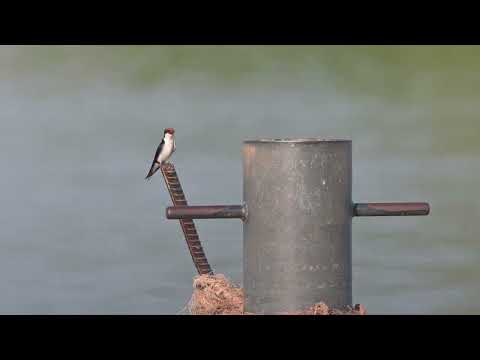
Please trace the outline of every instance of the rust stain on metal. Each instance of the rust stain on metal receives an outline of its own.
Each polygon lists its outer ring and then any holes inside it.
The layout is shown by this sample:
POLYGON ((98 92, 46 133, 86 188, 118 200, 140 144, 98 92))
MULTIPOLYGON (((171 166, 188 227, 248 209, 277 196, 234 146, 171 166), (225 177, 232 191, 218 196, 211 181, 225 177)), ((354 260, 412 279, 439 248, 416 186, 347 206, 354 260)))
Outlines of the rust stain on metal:
POLYGON ((244 155, 243 153, 244 165, 244 169, 249 173, 251 168, 250 164, 253 159, 255 158, 255 154, 256 150, 254 146, 244 146, 243 149, 244 155))
MULTIPOLYGON (((209 264, 201 244, 199 238, 194 222, 190 219, 180 219, 179 221, 190 253, 194 264, 197 270, 200 275, 209 274, 214 274, 209 264)), ((170 163, 162 165, 161 170, 164 179, 172 201, 175 207, 180 206, 186 206, 187 204, 186 198, 182 188, 177 174, 174 165, 170 163)))

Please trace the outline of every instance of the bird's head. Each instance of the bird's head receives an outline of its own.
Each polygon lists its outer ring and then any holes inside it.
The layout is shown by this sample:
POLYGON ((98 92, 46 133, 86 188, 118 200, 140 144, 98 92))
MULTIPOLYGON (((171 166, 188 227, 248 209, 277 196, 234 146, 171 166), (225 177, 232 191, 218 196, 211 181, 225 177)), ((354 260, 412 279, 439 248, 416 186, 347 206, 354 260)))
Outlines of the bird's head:
POLYGON ((175 131, 173 128, 166 128, 164 131, 164 135, 169 134, 173 136, 175 131))

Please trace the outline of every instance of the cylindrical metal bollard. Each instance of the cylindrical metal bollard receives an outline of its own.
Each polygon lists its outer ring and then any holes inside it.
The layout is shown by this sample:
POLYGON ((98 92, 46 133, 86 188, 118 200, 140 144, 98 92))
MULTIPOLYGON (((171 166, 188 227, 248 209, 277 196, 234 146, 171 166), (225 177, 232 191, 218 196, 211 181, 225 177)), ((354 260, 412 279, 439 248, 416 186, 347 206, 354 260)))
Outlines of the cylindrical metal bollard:
POLYGON ((167 219, 242 219, 244 226, 243 268, 245 301, 244 311, 249 313, 270 314, 302 310, 318 302, 325 302, 329 307, 340 308, 352 304, 352 268, 351 233, 352 217, 379 216, 410 216, 429 215, 430 204, 422 202, 404 202, 388 203, 384 202, 352 203, 352 145, 351 140, 287 139, 245 141, 243 146, 244 204, 240 205, 174 206, 166 209, 167 219))
POLYGON ((352 214, 352 146, 350 140, 286 139, 245 141, 243 146, 244 184, 244 200, 248 215, 244 222, 244 269, 245 311, 266 314, 299 310, 320 301, 337 308, 352 304, 351 232, 352 214))

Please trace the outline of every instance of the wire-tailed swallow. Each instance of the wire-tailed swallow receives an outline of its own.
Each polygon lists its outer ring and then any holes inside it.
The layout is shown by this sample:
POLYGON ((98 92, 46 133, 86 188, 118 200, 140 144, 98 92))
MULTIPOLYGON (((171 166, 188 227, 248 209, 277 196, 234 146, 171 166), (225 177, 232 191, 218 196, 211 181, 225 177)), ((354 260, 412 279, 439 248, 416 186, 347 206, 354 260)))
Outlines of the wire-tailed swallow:
POLYGON ((161 167, 172 154, 176 150, 174 135, 175 130, 172 128, 166 128, 164 131, 164 136, 156 151, 151 167, 145 179, 147 179, 154 175, 157 170, 161 167))

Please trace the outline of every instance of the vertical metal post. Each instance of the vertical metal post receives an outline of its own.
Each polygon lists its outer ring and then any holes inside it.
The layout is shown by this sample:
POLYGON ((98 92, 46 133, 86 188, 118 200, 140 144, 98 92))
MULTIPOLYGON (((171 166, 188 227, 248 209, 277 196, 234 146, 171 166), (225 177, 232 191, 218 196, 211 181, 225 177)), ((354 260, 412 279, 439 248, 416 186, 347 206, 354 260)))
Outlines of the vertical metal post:
POLYGON ((352 148, 350 140, 286 139, 245 141, 243 146, 244 200, 248 215, 244 222, 244 266, 245 312, 270 314, 286 311, 296 311, 321 301, 332 307, 340 308, 352 304, 351 231, 352 215, 352 148))

